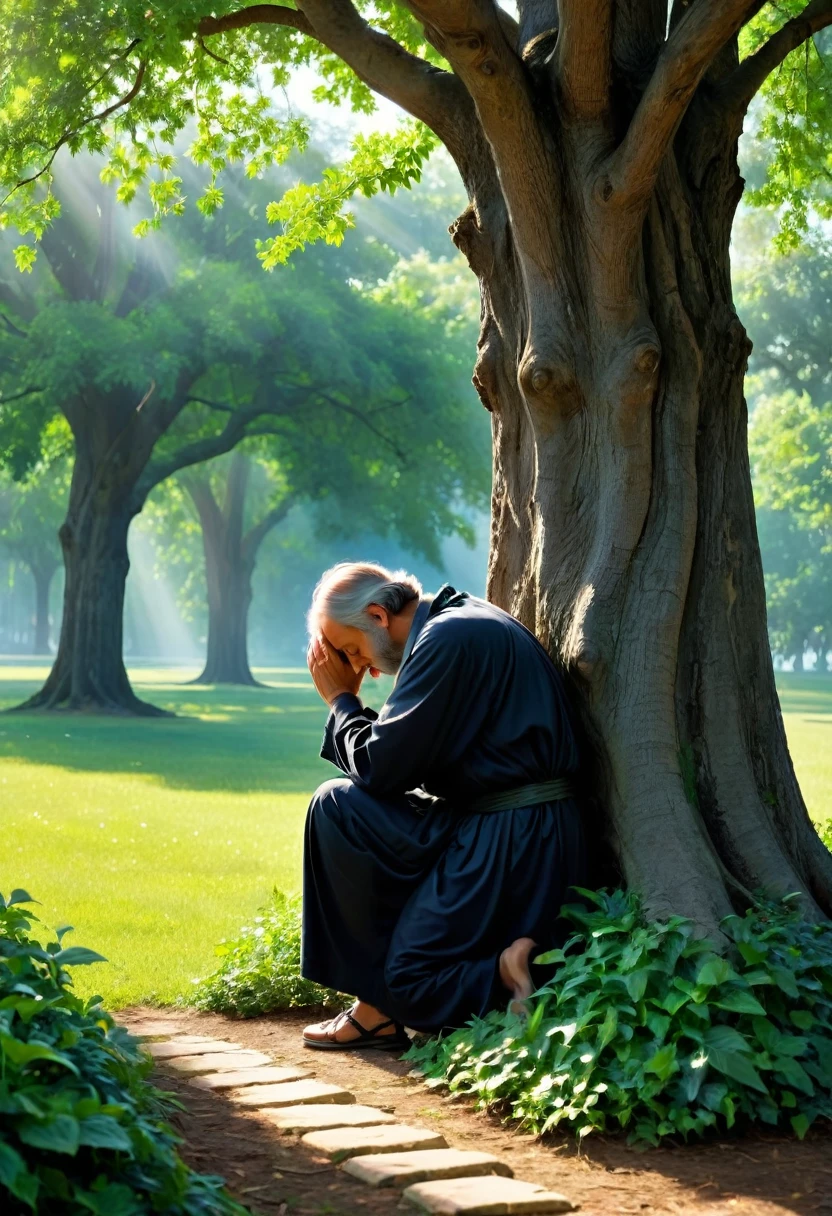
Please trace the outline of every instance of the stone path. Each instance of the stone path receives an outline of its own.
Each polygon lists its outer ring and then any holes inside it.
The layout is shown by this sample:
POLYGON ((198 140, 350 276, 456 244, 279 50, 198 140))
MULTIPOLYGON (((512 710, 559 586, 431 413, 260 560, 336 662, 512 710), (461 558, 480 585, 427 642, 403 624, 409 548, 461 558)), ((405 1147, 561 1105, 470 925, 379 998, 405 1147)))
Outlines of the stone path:
POLYGON ((159 1064, 186 1074, 189 1085, 202 1090, 220 1090, 232 1102, 266 1116, 288 1135, 300 1136, 302 1144, 371 1187, 402 1191, 404 1200, 425 1212, 463 1216, 512 1216, 516 1213, 556 1213, 573 1211, 576 1205, 563 1195, 532 1182, 515 1179, 510 1165, 489 1153, 452 1148, 440 1132, 397 1122, 392 1113, 356 1103, 353 1093, 312 1077, 312 1070, 277 1067, 269 1056, 223 1040, 177 1033, 176 1026, 148 1025, 146 1048, 159 1064))

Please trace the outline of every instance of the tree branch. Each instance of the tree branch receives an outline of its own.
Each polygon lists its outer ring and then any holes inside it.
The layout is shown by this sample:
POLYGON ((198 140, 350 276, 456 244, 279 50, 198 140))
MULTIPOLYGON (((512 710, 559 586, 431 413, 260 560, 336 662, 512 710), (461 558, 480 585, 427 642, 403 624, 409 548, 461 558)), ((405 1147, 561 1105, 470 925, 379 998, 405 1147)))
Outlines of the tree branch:
POLYGON ((295 29, 307 36, 315 36, 312 26, 302 12, 275 4, 260 4, 247 6, 218 18, 210 16, 202 18, 197 27, 197 33, 200 38, 233 30, 244 29, 256 24, 269 24, 285 26, 295 29))
POLYGON ((197 28, 200 37, 259 24, 276 24, 290 27, 319 42, 341 58, 369 88, 387 98, 429 126, 454 154, 454 147, 462 147, 466 103, 465 90, 452 74, 436 68, 409 52, 391 37, 373 28, 358 12, 349 0, 298 0, 300 11, 273 4, 251 5, 217 18, 205 17, 197 28))
POLYGON ((229 404, 218 402, 198 396, 192 395, 186 398, 186 403, 192 403, 201 404, 213 410, 229 413, 233 413, 237 407, 229 404))
POLYGON ((611 64, 612 0, 559 0, 560 26, 557 43, 557 53, 559 76, 566 103, 573 113, 591 119, 598 119, 608 111, 611 64))
POLYGON ((296 500, 296 496, 288 493, 279 504, 271 509, 258 524, 254 525, 245 536, 242 543, 243 556, 247 559, 253 559, 264 539, 286 516, 296 500))
POLYGON ((6 327, 9 333, 16 337, 23 338, 27 336, 26 332, 15 325, 5 313, 0 312, 0 319, 6 327))
POLYGON ((645 207, 653 188, 663 159, 696 88, 713 59, 742 26, 753 6, 753 0, 695 0, 670 33, 624 139, 608 161, 609 184, 604 199, 645 207))
POLYGON ((44 392, 43 386, 33 386, 8 396, 4 396, 0 391, 0 405, 5 405, 37 393, 44 392))
POLYGON ((832 0, 812 0, 802 12, 787 22, 754 53, 746 57, 725 81, 719 91, 720 98, 731 108, 744 113, 754 96, 774 69, 778 67, 789 54, 804 42, 832 23, 832 0))
MULTIPOLYGON (((66 131, 55 144, 45 165, 35 173, 17 182, 0 202, 2 207, 16 191, 26 185, 34 182, 48 172, 60 149, 75 135, 91 123, 101 122, 122 107, 129 104, 137 95, 142 85, 148 62, 141 60, 133 85, 127 93, 103 110, 90 116, 76 128, 66 131)), ((139 40, 135 40, 124 54, 128 53, 139 40)))
POLYGON ((528 75, 516 49, 509 40, 495 0, 468 0, 450 5, 446 0, 409 0, 409 6, 426 25, 426 34, 448 60, 472 97, 499 179, 499 186, 511 216, 513 235, 527 281, 541 277, 551 283, 557 261, 549 217, 560 196, 560 186, 551 168, 552 158, 543 141, 540 122, 528 75))
POLYGON ((141 496, 142 501, 157 484, 183 469, 203 462, 230 451, 246 434, 246 424, 260 416, 261 410, 239 410, 230 416, 224 428, 219 434, 185 444, 177 451, 148 464, 137 485, 137 494, 141 496))

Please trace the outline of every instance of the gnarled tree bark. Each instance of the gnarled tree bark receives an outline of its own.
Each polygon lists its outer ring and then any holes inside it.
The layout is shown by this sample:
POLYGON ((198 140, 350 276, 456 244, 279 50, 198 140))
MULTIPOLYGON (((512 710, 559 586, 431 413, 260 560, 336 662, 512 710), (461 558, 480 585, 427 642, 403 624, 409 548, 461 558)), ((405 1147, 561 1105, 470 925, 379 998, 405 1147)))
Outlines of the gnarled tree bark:
MULTIPOLYGON (((667 28, 667 0, 519 0, 517 23, 490 0, 409 0, 408 6, 453 70, 439 72, 369 27, 347 0, 297 0, 306 32, 340 55, 369 85, 433 127, 460 169, 471 203, 451 232, 480 281, 482 326, 474 382, 493 420, 494 474, 488 595, 533 628, 574 679, 596 748, 596 783, 625 882, 642 894, 650 914, 687 913, 704 932, 718 933, 719 920, 758 889, 775 896, 799 889, 809 916, 832 912, 832 859, 812 828, 789 759, 767 642, 764 592, 748 465, 743 377, 750 345, 730 295, 729 241, 733 215, 742 192, 736 149, 746 107, 758 85, 791 49, 832 20, 831 0, 814 0, 750 59, 738 64, 737 32, 762 7, 759 0, 675 0, 667 28)), ((270 4, 213 19, 217 30, 267 20, 285 23, 281 6, 270 4)))

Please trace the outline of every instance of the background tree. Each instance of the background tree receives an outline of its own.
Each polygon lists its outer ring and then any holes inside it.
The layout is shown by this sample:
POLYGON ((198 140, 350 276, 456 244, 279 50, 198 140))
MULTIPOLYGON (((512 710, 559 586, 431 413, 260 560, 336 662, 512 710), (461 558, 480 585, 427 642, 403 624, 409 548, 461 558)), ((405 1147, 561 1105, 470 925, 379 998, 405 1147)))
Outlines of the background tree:
MULTIPOLYGON (((832 910, 832 859, 809 822, 788 754, 766 639, 765 600, 747 454, 743 381, 749 345, 731 297, 729 249, 732 220, 743 189, 735 153, 749 105, 761 88, 782 120, 771 128, 775 151, 764 201, 784 204, 792 229, 806 220, 808 182, 825 171, 831 113, 820 35, 832 21, 830 0, 693 0, 596 0, 520 0, 517 20, 490 0, 376 0, 298 0, 298 6, 201 4, 157 12, 133 0, 76 11, 39 0, 22 14, 6 0, 0 32, 7 62, 0 176, 12 190, 10 218, 36 235, 58 204, 43 186, 57 145, 113 147, 113 172, 129 190, 148 175, 157 215, 184 206, 179 180, 151 137, 167 138, 196 115, 196 155, 218 173, 228 157, 245 159, 253 173, 304 135, 295 123, 278 123, 258 87, 267 66, 280 82, 296 64, 316 63, 327 77, 329 95, 367 109, 374 89, 427 125, 357 142, 353 157, 312 186, 296 185, 266 212, 283 229, 259 248, 265 266, 276 265, 310 239, 340 240, 349 222, 343 208, 350 193, 406 184, 437 139, 450 151, 471 200, 453 230, 480 284, 483 316, 474 381, 494 423, 494 482, 489 594, 532 627, 579 682, 598 752, 599 786, 626 881, 645 896, 651 912, 684 912, 709 932, 749 890, 802 890, 808 915, 832 910), (812 38, 816 47, 795 72, 775 70, 812 38)), ((223 198, 213 175, 203 205, 223 198)), ((17 255, 24 267, 35 254, 29 243, 17 255)), ((823 186, 814 206, 829 209, 823 186)))
POLYGON ((832 246, 817 228, 784 254, 771 242, 777 231, 769 216, 746 216, 740 230, 740 254, 734 284, 756 342, 747 386, 751 407, 750 443, 758 526, 766 578, 769 634, 774 652, 801 665, 807 649, 816 651, 818 670, 826 669, 826 654, 832 642, 832 354, 828 331, 832 289, 832 246))
MULTIPOLYGON (((125 270, 117 256, 97 299, 88 298, 103 273, 86 274, 84 259, 91 244, 99 265, 114 216, 106 211, 88 233, 82 212, 65 214, 43 239, 51 270, 59 269, 58 290, 50 279, 21 294, 19 347, 13 375, 29 395, 59 400, 74 432, 77 453, 67 527, 62 528, 67 572, 64 626, 56 663, 43 690, 26 708, 95 706, 153 712, 130 692, 123 664, 121 624, 127 568, 127 529, 153 487, 176 472, 227 451, 249 435, 271 435, 300 490, 319 496, 342 481, 355 489, 359 457, 379 488, 387 477, 401 481, 430 416, 440 416, 458 443, 420 442, 434 456, 430 498, 421 494, 427 532, 464 528, 458 507, 465 498, 482 501, 484 461, 462 419, 470 417, 460 393, 439 382, 448 359, 425 328, 395 318, 395 309, 348 284, 341 267, 312 260, 295 273, 274 280, 262 275, 240 235, 253 226, 247 209, 229 205, 212 226, 200 216, 180 230, 180 243, 163 251, 145 246, 142 269, 125 270), (330 437, 339 450, 323 452, 330 437)), ((213 500, 208 477, 195 476, 187 482, 202 517, 212 609, 206 680, 251 680, 244 646, 251 574, 261 539, 290 505, 291 497, 244 537, 240 534, 244 478, 233 477, 225 515, 213 500)))
POLYGON ((34 598, 34 632, 33 653, 40 655, 48 654, 50 647, 50 591, 54 576, 61 564, 58 530, 65 514, 69 491, 71 468, 66 453, 58 451, 40 460, 20 481, 14 481, 8 472, 0 474, 0 543, 7 552, 28 568, 33 580, 34 598))

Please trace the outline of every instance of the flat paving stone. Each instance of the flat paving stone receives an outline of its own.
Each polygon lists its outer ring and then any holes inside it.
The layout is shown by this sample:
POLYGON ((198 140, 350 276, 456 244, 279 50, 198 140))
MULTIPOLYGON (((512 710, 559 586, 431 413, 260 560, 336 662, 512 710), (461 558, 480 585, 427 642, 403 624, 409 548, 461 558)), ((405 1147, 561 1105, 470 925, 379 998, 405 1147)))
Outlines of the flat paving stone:
POLYGON ((387 1187, 404 1186, 430 1180, 493 1175, 514 1176, 511 1167, 491 1154, 450 1148, 376 1154, 358 1156, 346 1161, 343 1168, 346 1172, 375 1187, 387 1187))
POLYGON ((359 1127, 345 1127, 308 1133, 302 1137, 302 1143, 323 1153, 336 1162, 367 1154, 379 1154, 429 1149, 439 1149, 448 1147, 444 1138, 439 1132, 399 1124, 359 1127))
POLYGON ((273 1060, 262 1052, 244 1051, 215 1052, 202 1055, 188 1056, 165 1059, 164 1063, 181 1071, 193 1073, 206 1073, 240 1071, 250 1068, 273 1065, 273 1060))
POLYGON ((312 1104, 267 1110, 263 1112, 281 1130, 299 1133, 351 1126, 360 1127, 396 1123, 396 1117, 392 1114, 370 1107, 358 1104, 348 1105, 336 1105, 312 1104))
POLYGON ((143 1020, 132 1023, 127 1023, 124 1028, 135 1038, 144 1039, 160 1038, 178 1034, 180 1027, 177 1023, 160 1021, 156 1022, 143 1020))
POLYGON ((236 1052, 242 1050, 241 1045, 213 1039, 201 1039, 197 1041, 183 1038, 161 1042, 152 1042, 146 1045, 146 1049, 155 1059, 163 1059, 217 1053, 236 1052))
POLYGON ((301 1080, 282 1084, 253 1086, 231 1092, 231 1100, 237 1104, 249 1107, 286 1107, 302 1104, 351 1104, 356 1101, 353 1094, 337 1086, 314 1080, 301 1080))
POLYGON ((451 1216, 510 1216, 521 1213, 561 1213, 575 1210, 575 1205, 562 1194, 548 1191, 536 1184, 503 1177, 475 1178, 467 1177, 417 1183, 406 1188, 403 1193, 406 1200, 428 1212, 451 1216))
POLYGON ((300 1068, 289 1067, 265 1066, 228 1072, 219 1072, 194 1077, 189 1083, 198 1088, 208 1090, 220 1090, 268 1084, 284 1083, 308 1078, 312 1075, 311 1071, 300 1068))

